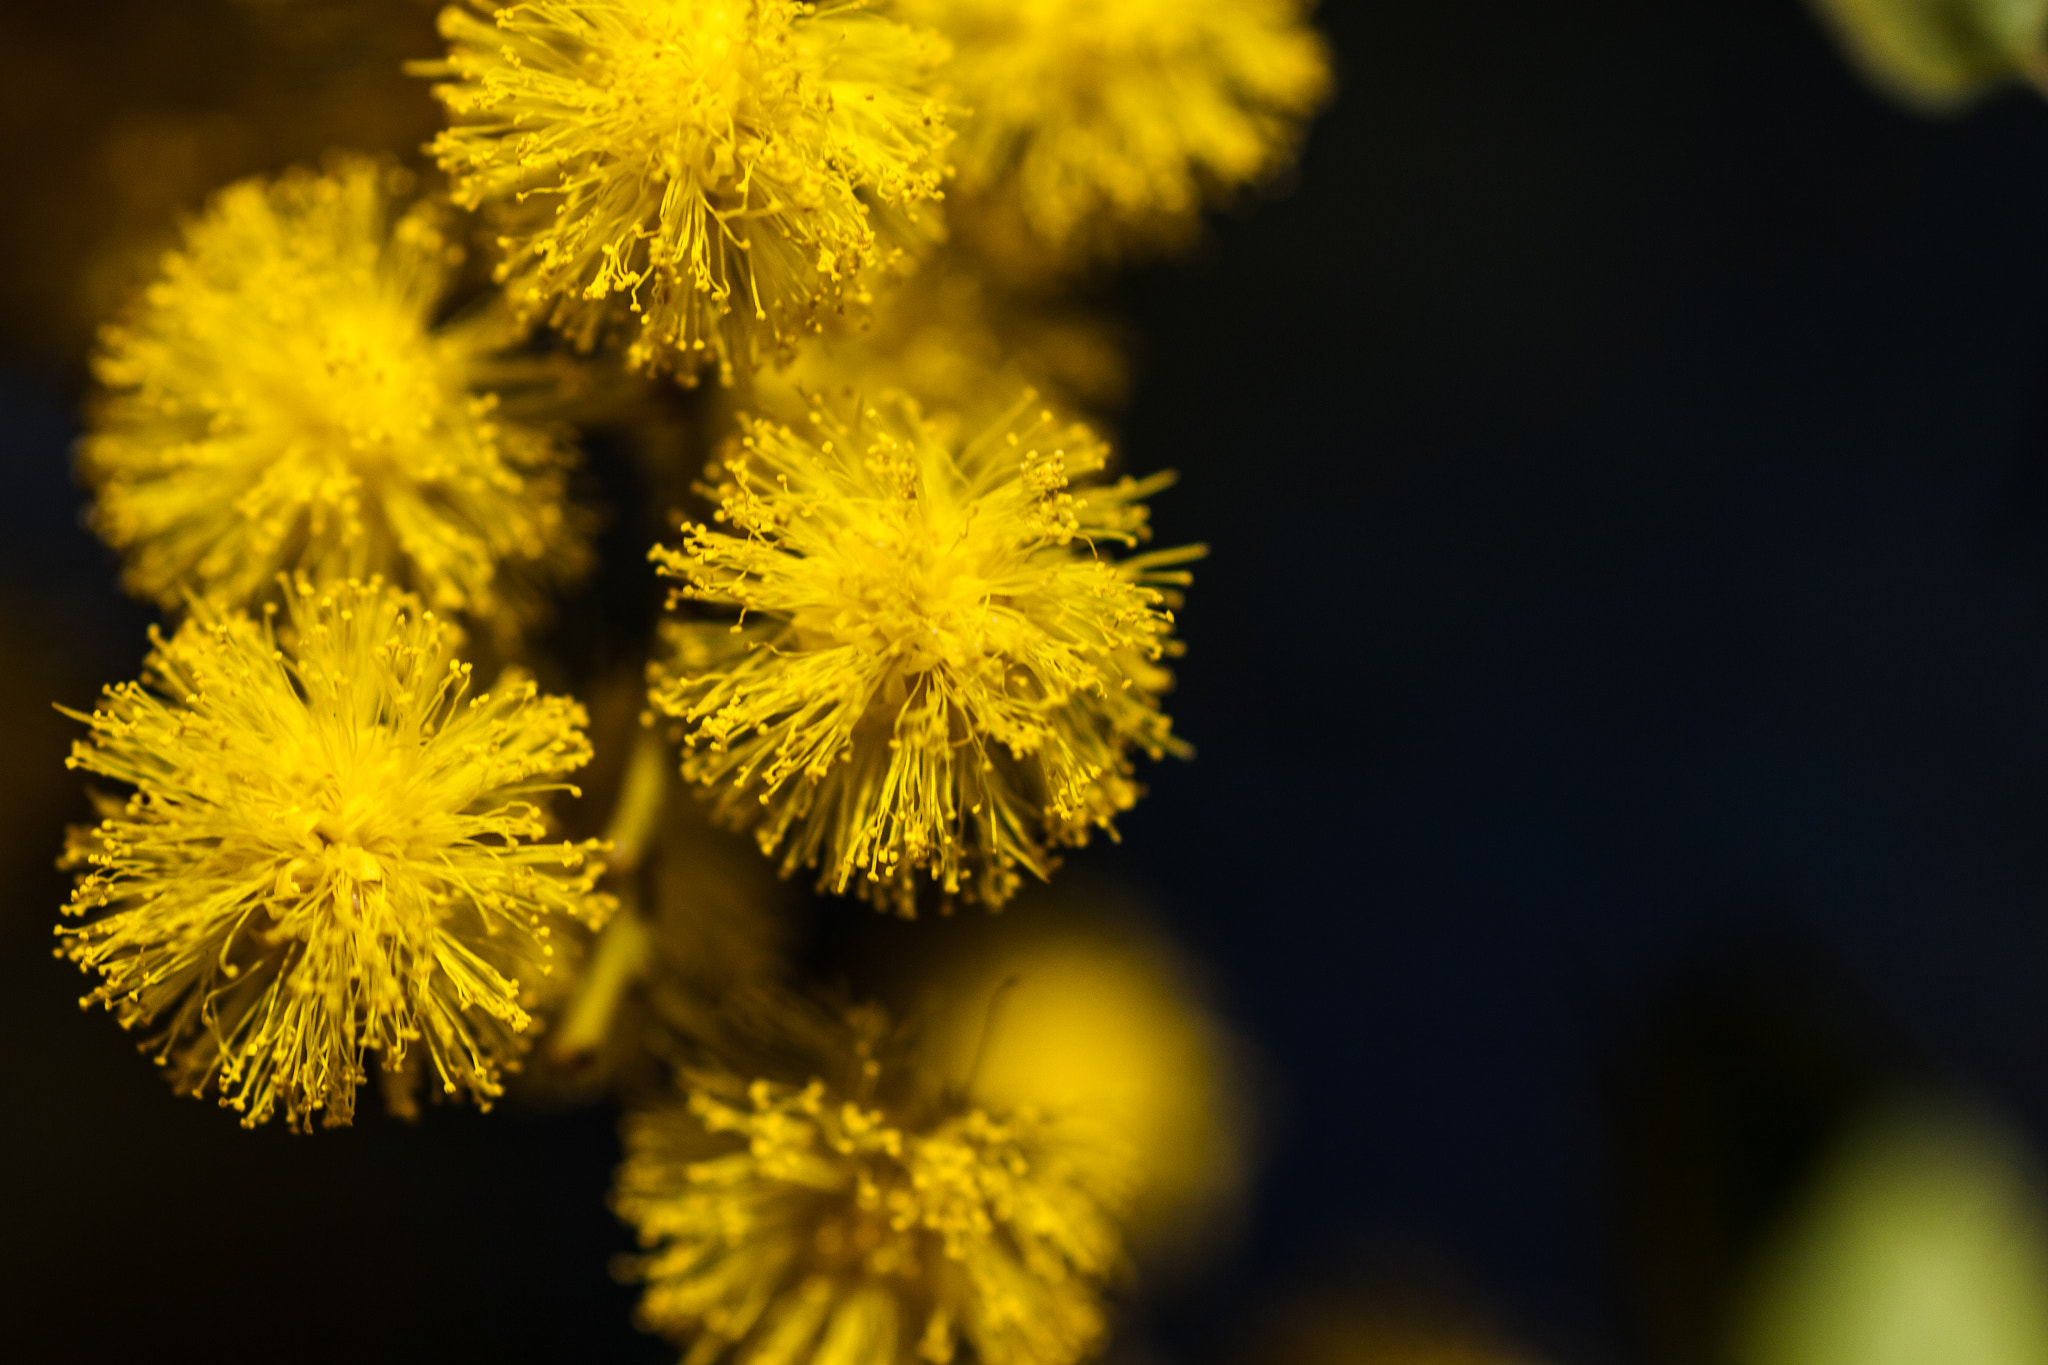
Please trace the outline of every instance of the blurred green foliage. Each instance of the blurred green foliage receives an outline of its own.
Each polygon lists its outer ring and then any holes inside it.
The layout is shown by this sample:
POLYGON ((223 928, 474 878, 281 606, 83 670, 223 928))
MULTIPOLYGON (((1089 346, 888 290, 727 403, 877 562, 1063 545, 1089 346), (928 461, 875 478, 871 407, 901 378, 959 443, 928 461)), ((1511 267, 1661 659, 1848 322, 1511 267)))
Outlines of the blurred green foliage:
POLYGON ((1993 87, 2019 79, 2042 80, 2044 68, 2044 36, 2048 36, 2048 0, 1814 0, 1872 82, 1906 103, 1931 110, 1952 106, 1993 87))

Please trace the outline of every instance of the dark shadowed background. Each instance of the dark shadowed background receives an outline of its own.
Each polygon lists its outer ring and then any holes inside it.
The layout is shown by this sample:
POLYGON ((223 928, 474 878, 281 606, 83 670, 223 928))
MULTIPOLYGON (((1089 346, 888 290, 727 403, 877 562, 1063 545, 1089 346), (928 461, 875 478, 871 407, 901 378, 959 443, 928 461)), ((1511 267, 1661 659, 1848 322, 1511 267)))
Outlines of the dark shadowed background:
MULTIPOLYGON (((1945 122, 1917 121, 1866 92, 1795 0, 1325 1, 1342 83, 1288 194, 1222 219, 1199 260, 1129 276, 1120 290, 1143 351, 1122 441, 1130 465, 1184 473, 1156 506, 1162 540, 1212 543, 1182 619, 1189 648, 1172 708, 1199 758, 1156 770, 1121 843, 1078 860, 1145 885, 1264 1062, 1273 1115, 1252 1219, 1236 1251, 1133 1323, 1134 1354, 1205 1365, 1255 1357, 1245 1334, 1303 1283, 1432 1283, 1559 1365, 1693 1360, 1743 1263, 1844 1116, 1902 1076, 1955 1087, 2041 1140, 2048 1130, 2048 181, 2048 105, 2014 92, 1945 122)), ((609 1112, 432 1111, 411 1128, 374 1114, 346 1133, 240 1132, 227 1112, 174 1097, 105 1014, 78 1011, 79 973, 50 955, 60 828, 86 811, 60 760, 73 728, 46 707, 135 672, 149 614, 120 597, 67 470, 88 328, 66 301, 87 240, 147 232, 218 181, 315 153, 351 125, 338 113, 288 146, 264 125, 221 152, 195 132, 247 89, 178 67, 190 52, 265 53, 220 4, 103 3, 58 13, 10 0, 0 30, 11 59, 0 455, 0 817, 6 820, 0 959, 0 1352, 23 1359, 663 1361, 606 1265, 629 1241, 603 1203, 617 1149, 609 1112), (120 109, 142 130, 106 153, 94 110, 120 109)), ((873 953, 927 925, 844 927, 873 953)))

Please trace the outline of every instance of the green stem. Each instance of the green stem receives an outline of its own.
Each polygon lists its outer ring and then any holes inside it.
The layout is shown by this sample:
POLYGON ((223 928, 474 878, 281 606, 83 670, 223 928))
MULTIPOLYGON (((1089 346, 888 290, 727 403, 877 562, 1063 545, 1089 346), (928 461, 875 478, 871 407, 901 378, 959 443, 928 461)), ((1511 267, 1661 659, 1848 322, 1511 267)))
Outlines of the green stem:
POLYGON ((611 846, 607 858, 607 867, 621 882, 637 869, 663 812, 669 783, 667 749, 658 730, 650 726, 642 729, 630 754, 620 790, 605 837, 611 846))
POLYGON ((621 888, 619 907, 595 941, 574 996, 562 1014, 547 1047, 555 1062, 574 1066, 588 1061, 602 1046, 611 1029, 612 1022, 629 986, 646 971, 653 940, 639 911, 637 892, 629 885, 621 888))
POLYGON ((628 989, 646 970, 653 941, 640 910, 637 874, 661 818, 669 785, 666 748, 658 731, 644 727, 633 745, 606 833, 608 876, 620 903, 595 941, 581 978, 547 1045, 555 1062, 572 1065, 586 1062, 601 1048, 628 989))

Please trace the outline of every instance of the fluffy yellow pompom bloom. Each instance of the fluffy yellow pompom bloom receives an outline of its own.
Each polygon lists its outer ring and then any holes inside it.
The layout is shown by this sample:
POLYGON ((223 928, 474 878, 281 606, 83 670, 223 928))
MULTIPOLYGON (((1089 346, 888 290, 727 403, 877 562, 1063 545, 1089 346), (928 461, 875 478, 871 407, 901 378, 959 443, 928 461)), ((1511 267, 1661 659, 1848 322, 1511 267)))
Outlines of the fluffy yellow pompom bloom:
POLYGON ((1107 549, 1147 538, 1145 498, 1171 476, 1093 484, 1108 450, 1084 425, 1059 423, 1027 394, 1001 420, 967 436, 897 393, 856 410, 850 422, 820 406, 807 433, 757 420, 712 473, 726 531, 686 524, 683 549, 653 551, 662 571, 684 582, 673 596, 742 609, 740 625, 693 621, 673 627, 674 659, 654 673, 653 704, 686 724, 685 777, 726 790, 719 809, 734 823, 752 825, 765 853, 782 848, 782 871, 818 866, 821 889, 860 894, 912 914, 921 872, 943 891, 999 905, 1027 872, 1047 876, 1055 844, 1080 844, 1138 798, 1129 752, 1184 753, 1157 701, 1171 678, 1158 661, 1174 652, 1170 593, 1199 547, 1108 559, 1107 549))
POLYGON ((281 571, 332 581, 378 573, 419 592, 434 609, 514 622, 541 608, 540 586, 576 571, 588 556, 563 502, 569 452, 549 429, 506 419, 488 385, 508 329, 484 315, 438 329, 432 323, 461 256, 432 204, 394 211, 398 174, 357 158, 322 176, 303 171, 235 184, 217 195, 127 318, 105 330, 94 371, 106 391, 79 449, 82 472, 95 491, 94 527, 126 556, 129 587, 174 609, 189 591, 245 604, 271 589, 281 571))
POLYGON ((979 951, 959 951, 939 968, 926 1038, 933 1065, 945 1074, 973 1073, 975 1094, 987 1102, 1085 1116, 1126 1143, 1146 1172, 1145 1187, 1128 1221, 1137 1255, 1154 1263, 1187 1264, 1232 1220, 1248 1173, 1251 1119, 1237 1041, 1203 1007, 1167 942, 1117 920, 1125 907, 1116 896, 1068 896, 1032 904, 1031 914, 988 920, 979 951))
POLYGON ((451 627, 377 581, 320 588, 303 579, 287 585, 284 624, 271 607, 260 620, 197 600, 175 636, 155 635, 143 681, 108 689, 68 763, 133 786, 133 795, 73 845, 72 860, 89 863, 67 910, 91 922, 61 929, 65 955, 104 979, 83 1003, 104 1003, 126 1026, 152 1026, 151 1047, 182 1089, 197 1095, 211 1087, 253 1127, 281 1107, 292 1126, 348 1123, 372 1051, 402 1099, 422 1048, 447 1094, 463 1090, 482 1103, 500 1093, 500 1070, 517 1060, 557 926, 601 921, 611 899, 594 891, 596 845, 549 842, 541 801, 590 756, 582 707, 515 679, 472 699, 469 667, 451 658, 451 627))
POLYGON ((678 369, 687 380, 709 362, 727 379, 814 329, 821 310, 837 304, 853 275, 885 254, 873 221, 879 213, 900 228, 916 202, 937 198, 942 172, 936 155, 949 136, 929 75, 946 54, 942 40, 845 3, 815 5, 789 0, 535 0, 494 10, 495 23, 452 5, 440 17, 450 56, 417 69, 447 79, 435 89, 456 121, 432 146, 461 203, 504 209, 500 279, 523 314, 548 317, 578 345, 592 346, 620 311, 640 315, 626 355, 636 368, 678 369))
POLYGON ((956 47, 948 76, 971 111, 954 152, 960 195, 988 245, 1026 256, 1072 258, 1109 254, 1133 243, 1185 236, 1205 198, 1232 191, 1272 174, 1290 162, 1304 122, 1329 93, 1327 50, 1303 17, 1311 0, 901 0, 900 13, 940 30, 956 47))
POLYGON ((686 1365, 708 1365, 730 1354, 765 1365, 946 1365, 964 1342, 981 1365, 1069 1365, 1097 1347, 1107 1329, 1101 1287, 1121 1266, 1119 1218, 1130 1197, 1134 1169, 1116 1152, 1071 1138, 1060 1121, 1027 1109, 999 1111, 919 1090, 917 1073, 891 1063, 886 1024, 874 1011, 855 1011, 834 1056, 805 1083, 720 1073, 696 1076, 687 1100, 631 1117, 614 1205, 651 1249, 638 1266, 648 1287, 639 1312, 643 1324, 688 1345, 686 1365))

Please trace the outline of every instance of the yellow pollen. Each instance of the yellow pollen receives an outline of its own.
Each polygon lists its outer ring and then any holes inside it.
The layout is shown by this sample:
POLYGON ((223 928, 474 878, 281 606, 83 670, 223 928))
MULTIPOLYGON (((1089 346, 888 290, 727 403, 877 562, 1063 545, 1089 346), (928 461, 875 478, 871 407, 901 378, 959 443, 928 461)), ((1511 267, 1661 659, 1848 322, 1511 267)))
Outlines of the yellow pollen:
POLYGON ((543 588, 580 572, 588 553, 564 492, 571 452, 550 429, 507 417, 487 385, 505 369, 497 354, 513 338, 503 319, 486 313, 438 329, 432 322, 462 256, 440 210, 424 202, 393 216, 404 176, 362 158, 339 160, 331 172, 241 182, 220 192, 165 261, 161 277, 104 336, 94 369, 103 389, 78 459, 95 492, 94 527, 127 556, 130 588, 175 609, 189 590, 246 605, 269 590, 283 571, 330 581, 379 573, 422 594, 432 606, 513 630, 540 611, 543 588))
POLYGON ((489 1102, 520 1055, 559 927, 601 922, 611 899, 595 890, 597 845, 550 842, 543 800, 590 757, 581 708, 513 676, 489 693, 468 697, 468 669, 449 659, 453 632, 414 600, 375 581, 320 587, 302 578, 285 583, 285 613, 257 620, 198 599, 175 636, 156 636, 143 681, 110 688, 72 754, 73 765, 133 787, 127 802, 103 801, 100 824, 73 837, 66 862, 84 869, 67 911, 87 922, 59 929, 67 956, 102 979, 86 999, 155 1031, 148 1047, 187 1093, 215 1092, 254 1126, 281 1109, 292 1127, 350 1122, 368 1056, 376 1053, 402 1104, 415 1072, 431 1067, 441 1090, 489 1102))
POLYGON ((675 597, 741 611, 741 622, 682 621, 669 628, 672 658, 655 673, 653 705, 686 724, 685 777, 721 791, 719 810, 780 856, 784 873, 816 866, 822 889, 860 894, 909 915, 925 878, 942 893, 1000 905, 1025 873, 1048 875, 1056 846, 1081 843, 1137 799, 1130 753, 1184 753, 1157 701, 1170 679, 1161 661, 1176 652, 1170 609, 1198 547, 1109 559, 1109 550, 1147 537, 1145 497, 1170 479, 1094 483, 1108 450, 1085 426, 1060 423, 1027 392, 993 424, 964 434, 955 418, 927 415, 902 394, 885 394, 845 418, 821 405, 807 435, 760 420, 712 471, 724 530, 686 525, 683 548, 654 550, 662 572, 681 581, 675 597))
POLYGON ((448 58, 420 65, 454 121, 432 146, 459 203, 490 206, 501 224, 499 278, 522 315, 547 319, 586 349, 629 318, 627 358, 635 368, 674 371, 687 382, 709 365, 727 382, 766 359, 784 357, 845 299, 846 284, 863 269, 929 236, 915 229, 916 205, 939 196, 947 117, 930 81, 946 50, 940 39, 852 5, 815 6, 788 0, 537 0, 496 10, 480 2, 442 11, 448 58))
POLYGON ((956 56, 947 74, 971 112, 954 152, 961 219, 984 249, 1010 265, 1064 265, 1187 237, 1203 202, 1240 191, 1289 165, 1307 119, 1329 94, 1330 74, 1326 48, 1304 17, 1311 0, 900 0, 905 19, 932 26, 953 42, 956 56))
POLYGON ((1127 1151, 1078 1135, 1062 1118, 1027 1109, 993 1111, 929 1094, 928 1079, 904 1060, 878 1011, 856 1009, 835 1029, 810 1021, 796 1030, 824 1048, 807 1057, 822 1073, 807 1082, 762 1078, 749 1082, 726 1070, 695 1074, 687 1099, 631 1115, 613 1203, 648 1248, 636 1267, 647 1288, 639 1310, 642 1323, 689 1347, 686 1360, 705 1365, 730 1357, 802 1365, 940 1365, 966 1347, 985 1365, 1071 1365, 1099 1345, 1107 1327, 1101 1289, 1122 1261, 1120 1223, 1137 1183, 1127 1151))

